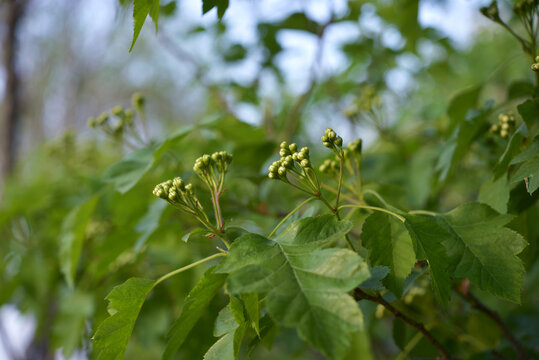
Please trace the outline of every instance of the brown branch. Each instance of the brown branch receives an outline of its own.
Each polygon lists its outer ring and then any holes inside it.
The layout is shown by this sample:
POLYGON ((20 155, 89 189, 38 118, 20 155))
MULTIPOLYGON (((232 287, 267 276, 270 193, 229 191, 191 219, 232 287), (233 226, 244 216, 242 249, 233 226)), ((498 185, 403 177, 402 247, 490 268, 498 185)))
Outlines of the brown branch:
POLYGON ((448 351, 425 327, 422 323, 418 322, 407 316, 398 310, 394 307, 388 302, 379 294, 373 295, 368 294, 359 288, 354 289, 354 299, 357 301, 364 299, 375 302, 383 306, 395 316, 411 326, 415 328, 422 333, 425 337, 433 346, 437 348, 441 356, 438 358, 441 360, 446 360, 453 359, 450 355, 448 351))
POLYGON ((3 153, 3 159, 2 170, 4 177, 12 172, 16 161, 17 153, 18 138, 20 127, 20 79, 16 67, 16 63, 18 43, 18 28, 23 17, 25 8, 27 4, 27 0, 7 0, 6 18, 5 22, 7 26, 7 30, 4 42, 4 64, 7 77, 6 82, 6 88, 4 100, 4 137, 2 149, 3 153))
POLYGON ((490 309, 469 291, 458 291, 462 298, 466 301, 472 305, 472 307, 485 314, 494 321, 501 330, 503 334, 507 339, 514 350, 517 354, 520 360, 528 360, 530 359, 529 355, 526 351, 518 341, 513 335, 511 331, 496 312, 490 309))

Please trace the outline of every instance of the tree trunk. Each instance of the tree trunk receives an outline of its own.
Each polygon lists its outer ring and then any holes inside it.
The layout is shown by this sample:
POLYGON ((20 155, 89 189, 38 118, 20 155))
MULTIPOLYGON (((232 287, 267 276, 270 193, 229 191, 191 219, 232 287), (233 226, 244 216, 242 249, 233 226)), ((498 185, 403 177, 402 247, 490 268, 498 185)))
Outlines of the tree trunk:
POLYGON ((4 138, 2 142, 1 140, 3 157, 2 172, 5 177, 13 170, 17 155, 20 125, 20 80, 16 69, 17 41, 17 31, 28 0, 7 0, 4 4, 6 7, 6 33, 3 46, 4 52, 4 63, 7 79, 4 100, 4 125, 3 134, 4 138))

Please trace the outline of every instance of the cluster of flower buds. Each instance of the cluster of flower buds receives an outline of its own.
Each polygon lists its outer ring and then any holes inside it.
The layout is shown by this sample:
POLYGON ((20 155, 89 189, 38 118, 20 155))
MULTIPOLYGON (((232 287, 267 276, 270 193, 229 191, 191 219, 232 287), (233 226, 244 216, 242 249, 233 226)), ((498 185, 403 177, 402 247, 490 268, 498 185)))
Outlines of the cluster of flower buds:
POLYGON ((319 171, 323 173, 330 174, 330 175, 337 174, 339 171, 339 166, 337 162, 338 161, 326 159, 323 163, 319 168, 319 171))
POLYGON ((270 165, 268 169, 269 172, 268 177, 271 179, 280 179, 288 182, 286 175, 289 170, 295 171, 296 173, 301 175, 297 168, 304 169, 311 168, 311 164, 309 154, 309 147, 304 147, 299 150, 295 143, 289 144, 284 140, 280 145, 280 153, 281 158, 270 165))
POLYGON ((177 177, 172 180, 165 181, 155 186, 153 193, 156 197, 163 199, 185 211, 192 214, 196 214, 200 211, 202 211, 202 207, 193 190, 193 185, 189 183, 187 185, 181 178, 177 177))
POLYGON ((358 155, 360 155, 362 151, 362 139, 360 138, 348 144, 348 150, 352 153, 358 155))
POLYGON ((93 129, 98 129, 115 138, 121 137, 125 135, 129 135, 137 142, 143 143, 142 139, 135 130, 134 126, 135 108, 141 115, 144 107, 144 97, 139 93, 137 93, 132 96, 132 101, 134 109, 130 108, 125 109, 123 106, 119 105, 115 106, 108 112, 104 112, 96 118, 90 117, 87 122, 89 127, 93 129))
POLYGON ((539 0, 521 0, 515 4, 513 8, 514 12, 518 15, 523 15, 532 14, 536 11, 539 4, 539 0))
POLYGON ((539 72, 539 57, 538 55, 535 59, 535 63, 531 65, 531 69, 536 72, 539 72))
POLYGON ((338 156, 342 156, 342 151, 343 139, 339 136, 336 133, 333 129, 329 128, 325 130, 325 133, 321 138, 322 141, 324 146, 332 150, 337 153, 338 156))
POLYGON ((376 88, 371 85, 366 85, 362 90, 360 95, 354 99, 353 103, 347 108, 343 111, 343 115, 350 118, 355 116, 362 112, 370 112, 381 105, 381 98, 376 92, 376 88))
POLYGON ((500 21, 499 12, 498 8, 497 1, 492 1, 490 5, 489 6, 481 7, 480 10, 483 15, 489 19, 496 22, 500 21))
POLYGON ((193 169, 196 174, 208 185, 211 190, 221 191, 224 183, 224 176, 232 160, 232 156, 225 151, 218 152, 214 152, 212 155, 205 154, 198 158, 195 162, 193 169))
POLYGON ((493 124, 489 130, 490 134, 499 134, 503 138, 507 138, 511 130, 515 125, 515 118, 511 113, 506 114, 502 114, 499 115, 497 124, 493 124))

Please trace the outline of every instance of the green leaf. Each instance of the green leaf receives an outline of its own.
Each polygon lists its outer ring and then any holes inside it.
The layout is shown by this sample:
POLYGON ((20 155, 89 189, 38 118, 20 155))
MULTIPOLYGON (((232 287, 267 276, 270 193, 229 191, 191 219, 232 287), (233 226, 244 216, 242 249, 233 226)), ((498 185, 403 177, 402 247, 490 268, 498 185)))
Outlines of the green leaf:
POLYGON ((533 124, 539 121, 539 99, 528 99, 523 103, 517 106, 517 110, 522 117, 528 128, 531 128, 533 124))
POLYGON ((267 293, 266 304, 269 314, 280 324, 287 327, 296 327, 300 336, 332 358, 340 358, 349 350, 351 333, 362 329, 362 314, 356 302, 346 293, 370 277, 367 266, 360 256, 350 250, 334 248, 321 249, 330 245, 350 231, 352 224, 346 221, 337 221, 331 214, 317 217, 304 218, 294 223, 275 239, 271 240, 256 234, 246 234, 236 240, 219 266, 217 271, 230 273, 226 288, 232 294, 267 293))
POLYGON ((530 195, 534 193, 539 187, 539 137, 536 137, 532 143, 522 152, 511 161, 511 164, 520 164, 519 168, 515 172, 512 176, 511 181, 514 182, 525 180, 527 190, 530 195))
POLYGON ((202 3, 202 13, 205 14, 211 10, 215 7, 217 8, 217 14, 219 19, 222 19, 229 5, 229 0, 203 0, 202 3))
POLYGON ((85 325, 86 321, 94 312, 94 303, 91 295, 77 291, 63 293, 61 297, 58 312, 55 317, 52 332, 52 341, 54 348, 62 348, 62 352, 66 358, 70 358, 75 349, 79 348, 81 344, 81 339, 85 331, 85 325))
POLYGON ((70 288, 73 288, 76 273, 82 250, 83 244, 86 234, 86 228, 96 207, 99 197, 94 195, 93 197, 73 209, 64 220, 61 231, 59 253, 59 258, 61 270, 70 288))
POLYGON ((436 168, 440 173, 439 177, 440 181, 444 181, 457 162, 463 157, 472 141, 479 132, 487 123, 486 119, 490 113, 492 102, 488 102, 483 110, 471 110, 467 112, 466 119, 460 122, 454 129, 439 157, 436 168))
POLYGON ((104 321, 98 328, 93 338, 94 344, 94 349, 97 360, 122 360, 136 320, 147 295, 152 289, 155 282, 152 280, 137 278, 131 278, 122 284, 113 288, 113 289, 106 298, 109 302, 108 310, 111 316, 104 321))
POLYGON ((505 175, 512 159, 518 152, 522 143, 523 139, 529 136, 527 126, 523 122, 511 137, 502 155, 498 161, 494 169, 494 177, 498 178, 503 175, 505 175))
POLYGON ((112 183, 117 191, 121 193, 125 193, 138 183, 143 176, 150 170, 154 163, 160 160, 163 155, 173 146, 187 136, 192 130, 193 126, 187 126, 181 128, 166 138, 163 142, 151 145, 145 148, 137 150, 129 154, 122 160, 114 164, 107 169, 105 173, 105 181, 112 183))
POLYGON ((523 250, 527 243, 518 233, 504 227, 513 217, 509 215, 501 215, 486 205, 478 203, 468 203, 437 217, 450 233, 451 237, 445 237, 444 245, 448 250, 450 269, 455 278, 467 278, 481 289, 497 296, 516 302, 520 302, 520 291, 524 269, 523 263, 517 255, 523 250))
POLYGON ((182 240, 183 241, 187 243, 189 241, 200 236, 202 235, 200 234, 209 234, 208 230, 206 229, 200 228, 196 228, 194 229, 188 233, 187 233, 181 238, 182 240))
POLYGON ((371 266, 375 266, 380 265, 389 267, 390 272, 381 282, 399 298, 402 294, 404 282, 414 266, 416 259, 411 238, 407 232, 405 226, 398 220, 387 214, 379 212, 375 212, 366 219, 363 225, 361 236, 363 245, 370 250, 369 254, 369 258, 371 266))
POLYGON ((147 213, 142 217, 135 227, 135 231, 140 234, 135 244, 135 251, 139 251, 144 245, 148 239, 155 231, 159 225, 162 215, 168 204, 160 199, 156 199, 150 206, 147 213))
POLYGON ((259 307, 258 294, 253 293, 251 294, 245 294, 241 296, 245 310, 251 325, 257 334, 260 337, 260 328, 259 323, 260 311, 259 307))
POLYGON ((497 179, 492 178, 482 184, 478 197, 478 201, 486 204, 490 206, 500 213, 507 213, 507 204, 509 200, 510 194, 510 189, 508 181, 506 176, 502 176, 497 179))
POLYGON ((445 306, 449 300, 451 295, 451 284, 450 275, 448 271, 448 256, 442 242, 451 235, 441 226, 434 221, 434 219, 428 217, 405 214, 406 221, 405 224, 412 239, 416 255, 420 260, 425 259, 429 262, 431 284, 438 300, 445 306))
POLYGON ((157 31, 158 24, 159 8, 159 4, 160 0, 134 0, 133 17, 134 24, 133 37, 132 43, 130 47, 129 52, 131 52, 134 46, 142 28, 148 15, 150 15, 155 22, 156 30, 157 31))
POLYGON ((245 317, 244 319, 243 312, 244 308, 240 300, 231 295, 229 305, 221 310, 216 320, 214 331, 214 336, 221 337, 206 353, 203 360, 232 360, 237 359, 246 328, 245 317))
POLYGON ((478 85, 461 91, 454 96, 450 101, 447 112, 451 120, 451 124, 449 130, 451 131, 459 124, 464 121, 469 110, 474 108, 477 106, 480 94, 482 89, 482 85, 478 85))
POLYGON ((176 353, 185 340, 187 336, 206 309, 212 299, 223 285, 226 279, 226 275, 222 274, 218 274, 214 272, 215 266, 207 270, 204 275, 194 288, 190 292, 187 297, 180 316, 175 322, 168 334, 168 341, 163 355, 163 359, 171 359, 176 353))
POLYGON ((114 164, 107 169, 105 173, 105 181, 112 183, 116 189, 118 191, 123 194, 130 190, 142 177, 152 166, 154 162, 154 152, 156 149, 156 145, 137 150, 131 153, 124 159, 114 164))

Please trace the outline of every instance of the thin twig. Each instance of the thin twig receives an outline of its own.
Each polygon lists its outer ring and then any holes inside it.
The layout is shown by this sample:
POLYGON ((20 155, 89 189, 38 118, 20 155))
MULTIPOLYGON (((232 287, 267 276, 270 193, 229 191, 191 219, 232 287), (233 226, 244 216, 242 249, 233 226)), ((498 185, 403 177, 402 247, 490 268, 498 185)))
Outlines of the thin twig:
POLYGON ((464 293, 460 291, 458 292, 462 297, 462 298, 473 306, 476 309, 481 312, 482 312, 492 319, 501 330, 503 334, 507 339, 514 350, 517 354, 520 360, 529 360, 530 358, 526 351, 519 342, 513 335, 511 331, 496 312, 490 309, 469 291, 464 293))
POLYGON ((354 289, 354 299, 357 301, 364 299, 375 302, 383 306, 395 316, 415 328, 422 333, 429 342, 439 351, 441 360, 448 360, 452 358, 447 349, 428 331, 422 323, 416 321, 409 317, 405 315, 394 307, 384 299, 380 294, 372 295, 368 294, 359 288, 354 289))

